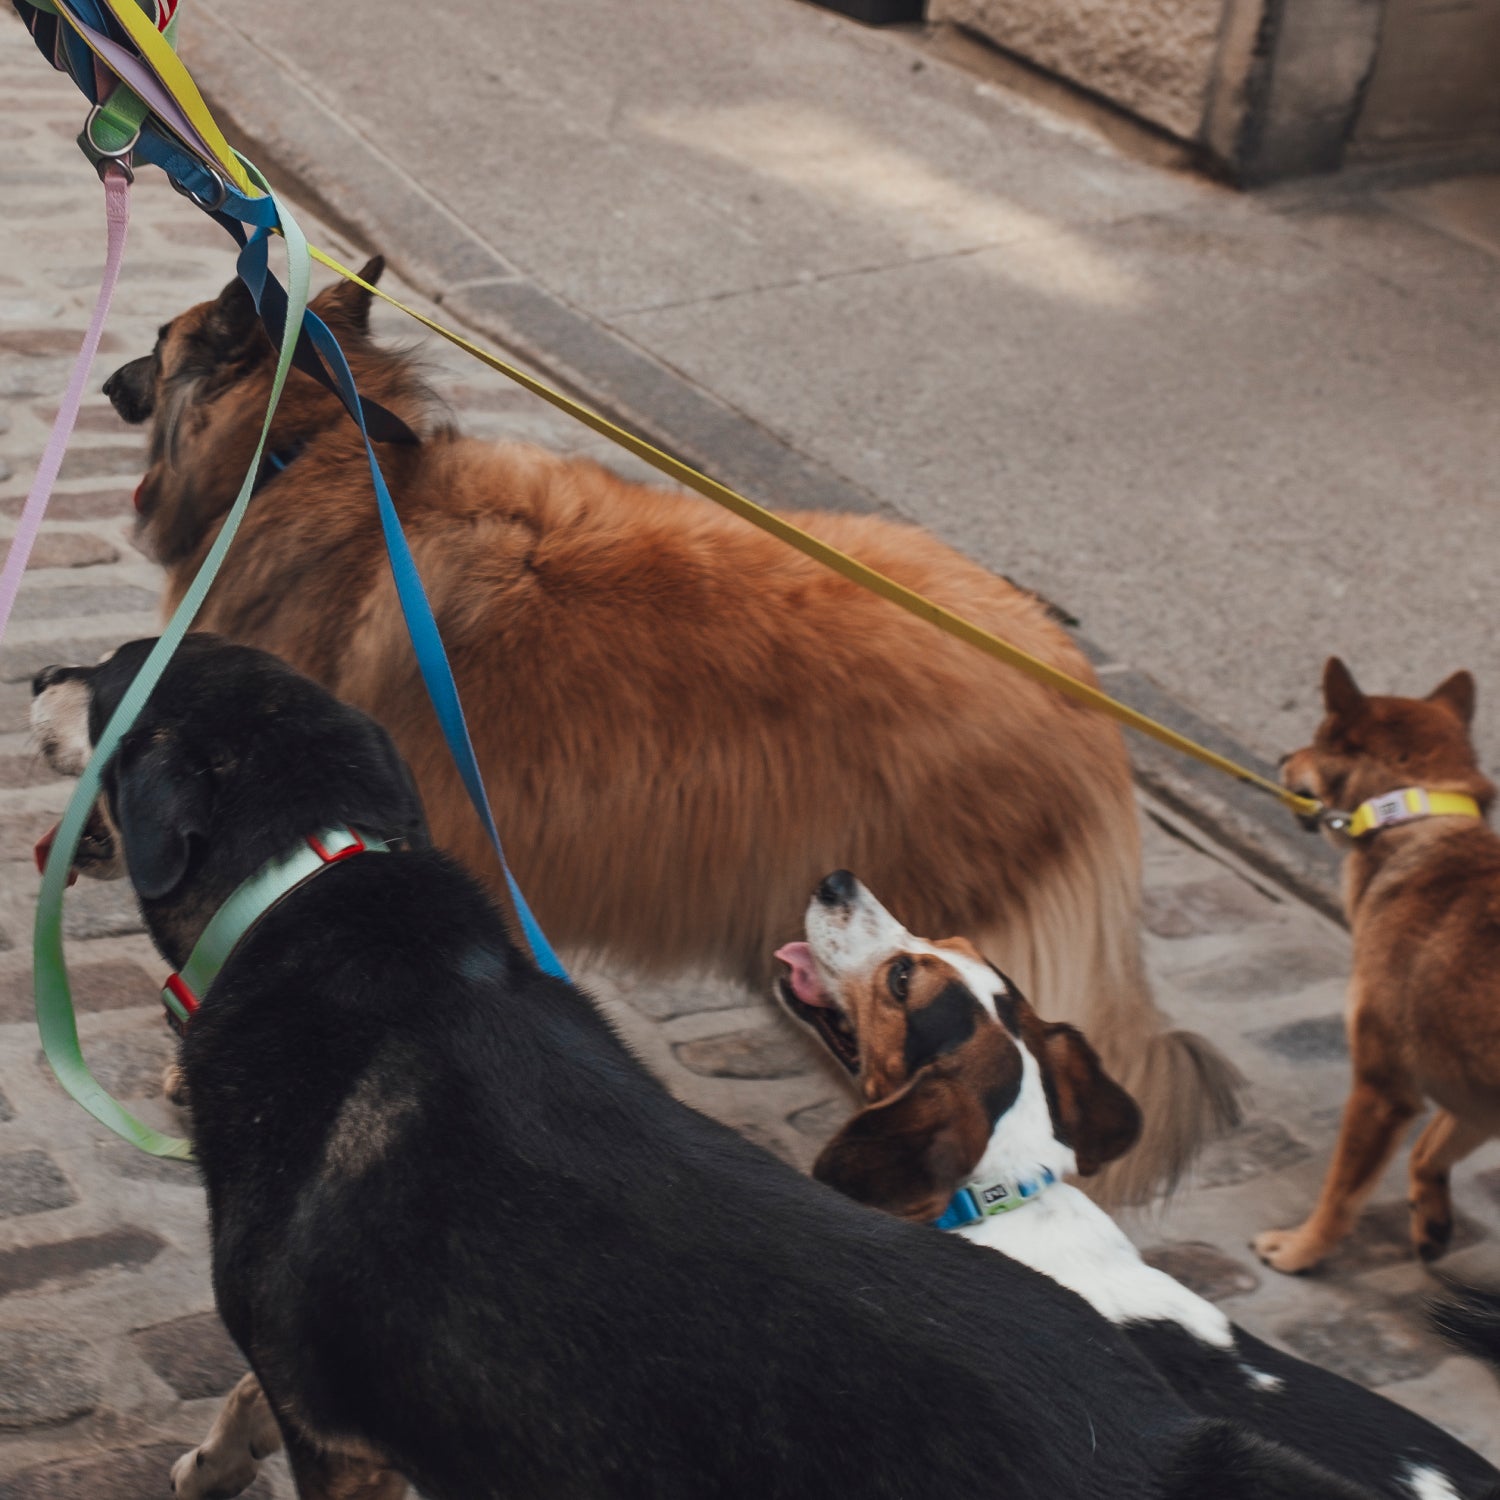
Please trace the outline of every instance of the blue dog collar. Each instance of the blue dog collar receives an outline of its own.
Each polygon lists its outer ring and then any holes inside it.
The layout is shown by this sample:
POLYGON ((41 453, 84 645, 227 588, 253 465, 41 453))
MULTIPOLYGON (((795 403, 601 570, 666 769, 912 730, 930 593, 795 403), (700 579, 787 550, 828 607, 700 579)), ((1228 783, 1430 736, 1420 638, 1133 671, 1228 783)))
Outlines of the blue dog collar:
POLYGON ((1034 1201, 1044 1189, 1058 1182, 1058 1176, 1049 1168, 1042 1168, 1039 1177, 1018 1180, 1012 1183, 1008 1180, 974 1184, 960 1189, 954 1194, 942 1216, 934 1221, 932 1227, 942 1230, 954 1230, 979 1222, 988 1217, 1011 1211, 1034 1201))

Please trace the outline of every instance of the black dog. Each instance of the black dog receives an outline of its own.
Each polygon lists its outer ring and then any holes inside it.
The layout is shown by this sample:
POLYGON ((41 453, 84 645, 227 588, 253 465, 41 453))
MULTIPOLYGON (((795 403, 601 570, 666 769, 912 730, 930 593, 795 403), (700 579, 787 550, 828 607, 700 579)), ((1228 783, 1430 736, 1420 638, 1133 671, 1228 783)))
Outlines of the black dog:
MULTIPOLYGON (((230 956, 187 1026, 181 1053, 211 1217, 215 1297, 275 1413, 302 1497, 397 1497, 407 1478, 432 1500, 876 1496, 1123 1500, 1127 1497, 1354 1497, 1358 1492, 1224 1423, 1194 1418, 1108 1323, 1067 1290, 1006 1258, 849 1202, 672 1099, 629 1054, 578 991, 533 967, 476 881, 426 845, 421 810, 407 772, 376 724, 267 655, 198 635, 184 645, 106 772, 104 804, 148 926, 164 957, 180 968, 213 912, 254 872, 333 827, 405 846, 332 862, 269 908, 230 956)), ((150 644, 137 641, 97 668, 51 668, 37 676, 34 719, 53 763, 71 768, 118 702, 150 644)), ((192 1462, 178 1468, 179 1493, 206 1493, 192 1462)), ((221 1434, 263 1452, 250 1420, 221 1434)))

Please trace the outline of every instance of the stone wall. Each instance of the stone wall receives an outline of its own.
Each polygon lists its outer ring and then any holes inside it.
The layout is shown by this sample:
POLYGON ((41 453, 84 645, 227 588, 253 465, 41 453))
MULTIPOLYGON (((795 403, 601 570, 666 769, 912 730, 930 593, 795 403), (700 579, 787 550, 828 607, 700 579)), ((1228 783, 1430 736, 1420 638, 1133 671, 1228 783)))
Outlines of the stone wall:
POLYGON ((929 0, 928 20, 960 26, 1024 60, 1074 83, 1200 149, 1230 175, 1245 184, 1337 168, 1353 159, 1500 151, 1500 0, 1453 0, 1440 6, 1429 0, 929 0))

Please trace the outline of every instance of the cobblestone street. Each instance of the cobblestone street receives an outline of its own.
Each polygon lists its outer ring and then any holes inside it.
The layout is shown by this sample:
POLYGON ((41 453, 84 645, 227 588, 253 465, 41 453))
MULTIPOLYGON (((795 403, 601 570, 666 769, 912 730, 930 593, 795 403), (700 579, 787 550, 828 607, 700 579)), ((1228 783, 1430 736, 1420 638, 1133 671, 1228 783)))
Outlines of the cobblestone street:
MULTIPOLYGON (((133 548, 131 494, 142 470, 142 439, 116 419, 97 387, 114 366, 149 349, 161 321, 217 289, 234 271, 228 238, 151 170, 136 185, 126 268, 85 408, 0 660, 0 1500, 154 1500, 166 1493, 169 1462, 201 1437, 243 1365, 211 1309, 203 1199, 192 1166, 155 1161, 116 1141, 64 1096, 41 1057, 31 1010, 29 939, 36 886, 32 842, 61 812, 70 789, 33 755, 26 737, 30 674, 46 663, 88 660, 156 627, 157 570, 133 548)), ((1389 1172, 1358 1235, 1322 1274, 1291 1280, 1262 1268, 1247 1246, 1253 1232, 1301 1219, 1325 1168, 1349 1076, 1339 1010, 1349 948, 1341 929, 1246 870, 1146 800, 1148 957, 1164 1009, 1223 1046, 1254 1086, 1245 1127, 1206 1153, 1193 1185, 1127 1225, 1152 1260, 1215 1300, 1248 1328, 1415 1407, 1500 1461, 1500 1385, 1475 1363, 1450 1353, 1425 1329, 1423 1303, 1436 1284, 1408 1253, 1400 1160, 1389 1172)), ((8 10, 0 21, 0 119, 11 147, 0 169, 0 528, 7 535, 19 511, 90 308, 103 258, 102 194, 73 142, 84 112, 71 84, 48 70, 8 10)), ((687 980, 665 986, 594 971, 584 976, 634 1047, 680 1096, 803 1167, 852 1106, 800 1034, 756 996, 687 980)), ((158 1088, 171 1043, 156 997, 163 969, 140 930, 126 886, 82 882, 68 894, 69 957, 86 1053, 102 1083, 152 1124, 183 1128, 158 1088)), ((435 340, 426 350, 435 378, 465 430, 588 453, 635 477, 634 462, 435 340)), ((1500 1146, 1491 1144, 1454 1172, 1460 1226, 1444 1269, 1464 1280, 1500 1281, 1500 1146)), ((361 252, 304 214, 310 239, 346 260, 361 252)), ((249 1494, 290 1498, 285 1468, 275 1459, 249 1494)), ((398 314, 376 309, 387 335, 411 339, 398 314)))

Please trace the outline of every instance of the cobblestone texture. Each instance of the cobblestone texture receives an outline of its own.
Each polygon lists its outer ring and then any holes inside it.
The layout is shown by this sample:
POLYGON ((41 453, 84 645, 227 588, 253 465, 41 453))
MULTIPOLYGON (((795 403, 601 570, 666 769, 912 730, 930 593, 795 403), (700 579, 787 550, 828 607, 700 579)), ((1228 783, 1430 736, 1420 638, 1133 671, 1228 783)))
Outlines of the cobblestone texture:
MULTIPOLYGON (((36 882, 29 845, 62 807, 68 787, 42 775, 25 739, 26 676, 47 662, 90 659, 153 626, 157 573, 132 546, 129 497, 142 466, 142 445, 116 422, 96 387, 116 361, 148 350, 161 319, 221 286, 233 266, 226 239, 149 170, 137 182, 128 263, 102 361, 0 667, 0 1237, 0 1500, 160 1496, 171 1457, 200 1438, 239 1362, 212 1315, 202 1196, 191 1166, 147 1158, 111 1138, 65 1098, 41 1061, 30 1011, 28 943, 36 882)), ((1254 1330, 1385 1389, 1500 1457, 1500 1399, 1493 1380, 1425 1334, 1421 1302, 1434 1283, 1405 1253, 1400 1163, 1391 1168, 1351 1249, 1314 1278, 1286 1279, 1259 1267, 1246 1244, 1258 1229, 1295 1222, 1308 1210, 1326 1164, 1348 1078, 1336 1031, 1348 945, 1338 929, 1204 848, 1147 805, 1147 956, 1165 1008, 1222 1044, 1255 1086, 1248 1124, 1204 1156, 1196 1184, 1126 1225, 1152 1255, 1254 1330)), ((50 76, 7 10, 0 18, 0 114, 10 146, 0 244, 0 506, 0 536, 24 497, 102 265, 102 202, 92 175, 71 143, 83 113, 70 84, 50 76)), ((581 976, 634 1048, 684 1098, 803 1167, 853 1107, 846 1088, 790 1027, 754 997, 696 980, 661 986, 592 970, 581 976)), ((152 1124, 179 1130, 182 1122, 159 1096, 159 1068, 170 1047, 154 997, 160 970, 122 888, 82 883, 69 896, 67 926, 84 1046, 98 1074, 152 1124)), ((635 475, 637 465, 441 346, 427 350, 462 426, 589 453, 635 475)), ((1500 1214, 1500 1150, 1489 1147, 1453 1174, 1461 1216, 1453 1265, 1466 1276, 1495 1278, 1500 1214)), ((288 1500, 284 1469, 273 1462, 253 1493, 288 1500)), ((358 252, 303 215, 316 241, 347 258, 358 252)), ((378 310, 379 326, 408 338, 411 331, 378 310)))

